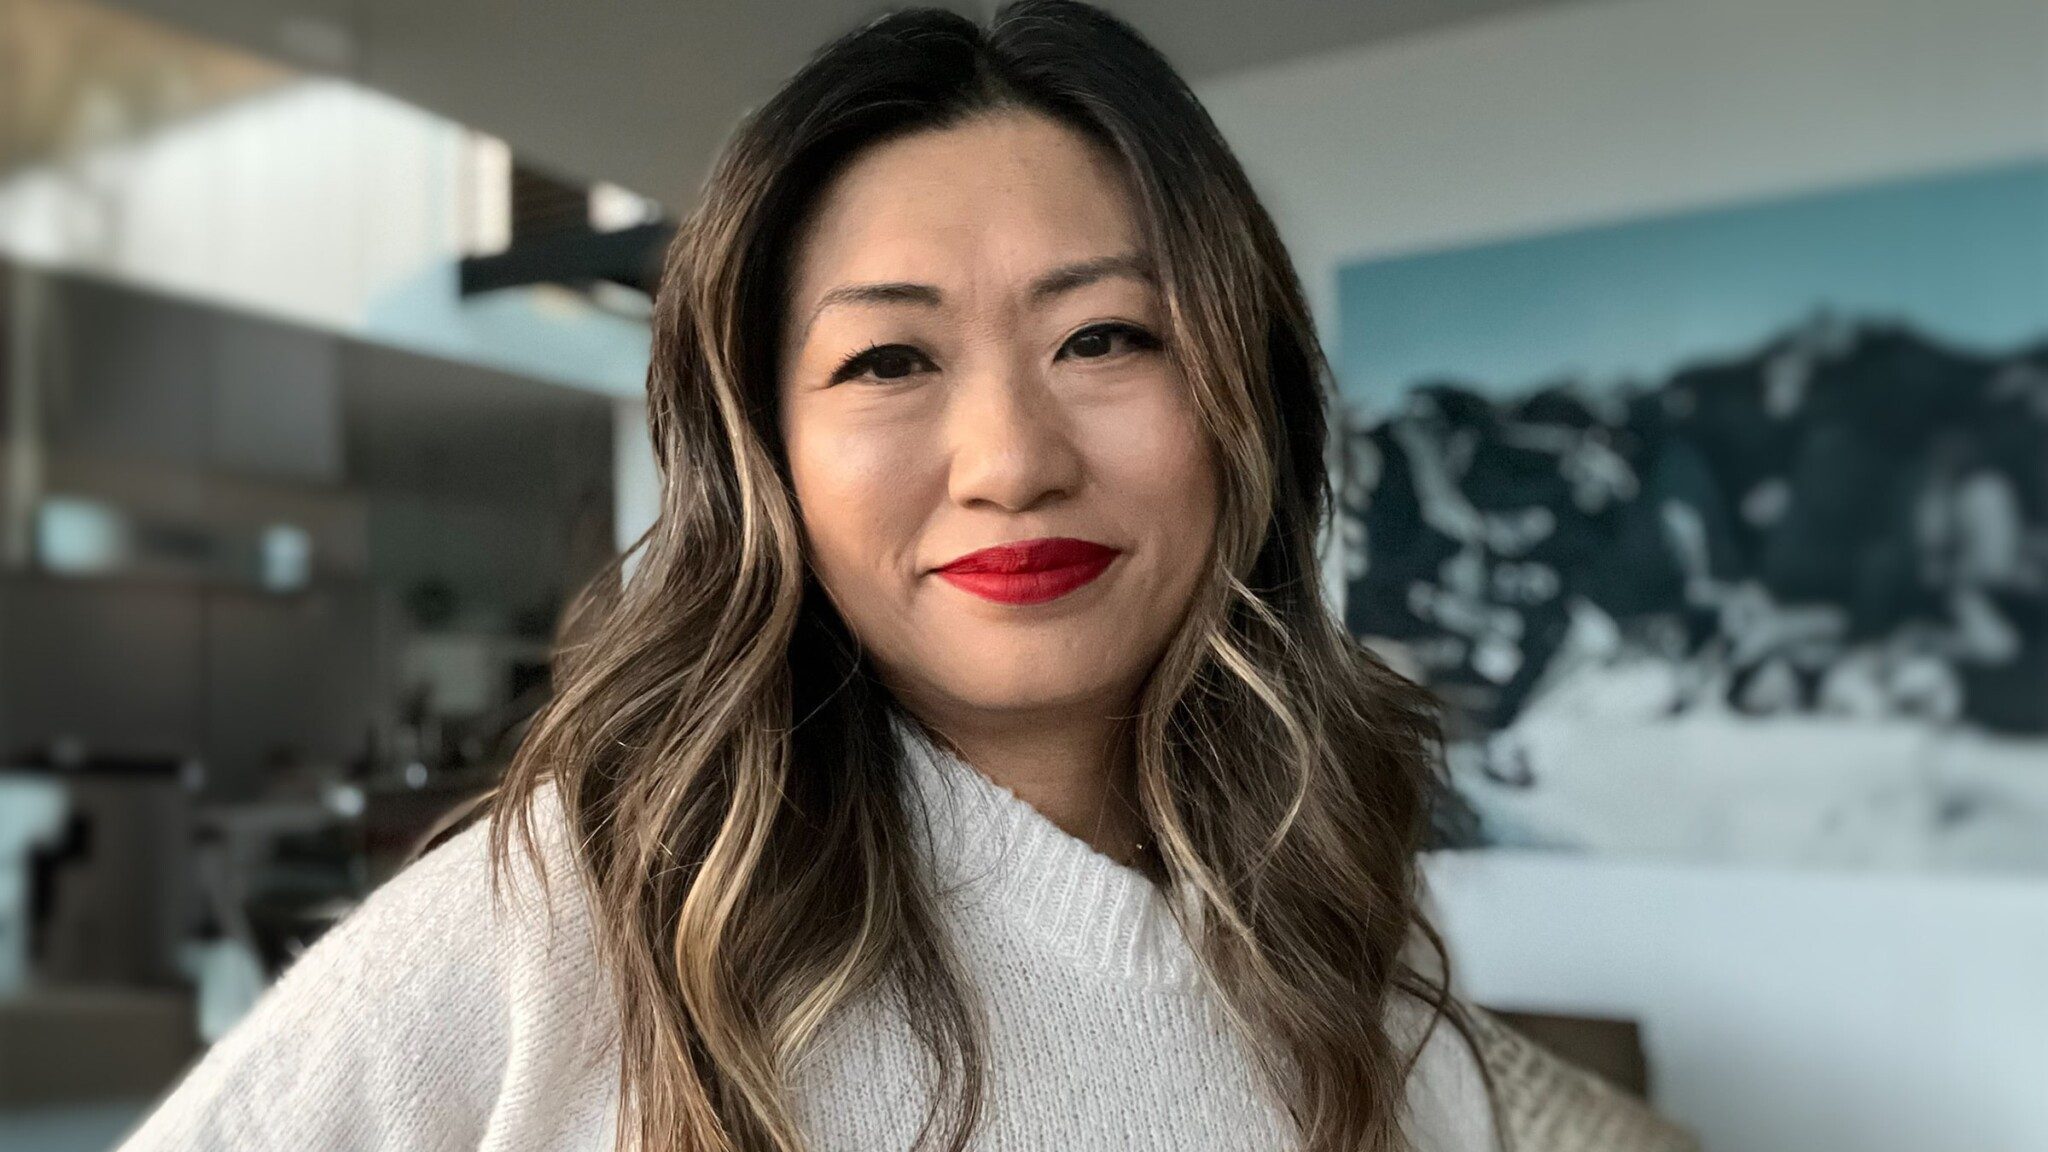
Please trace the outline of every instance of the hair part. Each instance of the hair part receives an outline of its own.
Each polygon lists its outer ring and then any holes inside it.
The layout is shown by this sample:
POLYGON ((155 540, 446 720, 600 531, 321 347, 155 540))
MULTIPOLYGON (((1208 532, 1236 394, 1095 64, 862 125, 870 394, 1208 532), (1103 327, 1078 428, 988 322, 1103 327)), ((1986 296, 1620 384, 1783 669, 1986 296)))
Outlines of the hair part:
POLYGON ((1324 453, 1329 376, 1297 279, 1277 232, 1213 122, 1165 59, 1124 22, 1076 0, 1017 0, 983 26, 940 8, 893 11, 828 44, 735 130, 666 253, 656 302, 646 401, 662 486, 659 519, 574 598, 553 661, 554 688, 489 801, 495 884, 519 839, 537 856, 528 801, 543 787, 558 793, 618 1008, 622 1148, 794 1152, 805 1146, 786 1094, 789 1072, 836 1011, 873 996, 900 1008, 941 1073, 919 1146, 959 1151, 981 1118, 986 1030, 916 859, 889 714, 911 719, 871 673, 858 643, 811 574, 776 413, 780 339, 791 253, 822 188, 856 151, 895 136, 1007 111, 1047 114, 1113 151, 1130 177, 1167 312, 1167 341, 1217 453, 1220 516, 1212 566, 1128 720, 1143 816, 1161 848, 1158 879, 1223 1001, 1312 1152, 1394 1152, 1413 1051, 1401 1051, 1385 1023, 1393 997, 1411 996, 1473 1039, 1449 993, 1444 949, 1418 907, 1416 860, 1437 786, 1433 703, 1347 634, 1324 601, 1314 544, 1332 499, 1324 453), (1409 962, 1414 940, 1435 949, 1434 966, 1409 962))

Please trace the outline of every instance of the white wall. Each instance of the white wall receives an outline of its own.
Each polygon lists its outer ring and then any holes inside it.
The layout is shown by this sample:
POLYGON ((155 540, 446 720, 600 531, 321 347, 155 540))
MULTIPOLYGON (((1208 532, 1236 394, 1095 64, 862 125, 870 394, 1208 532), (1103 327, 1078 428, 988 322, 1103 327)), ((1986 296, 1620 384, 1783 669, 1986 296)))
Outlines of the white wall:
MULTIPOLYGON (((1199 89, 1282 228, 1334 354, 1337 265, 1349 261, 2048 153, 2048 5, 2038 0, 1593 0, 1223 79, 1199 89)), ((1470 995, 1494 1004, 1630 1016, 1642 1021, 1663 1107, 1702 1134, 1712 1152, 2037 1152, 2048 1147, 2048 878, 1797 872, 1491 853, 1431 861, 1434 889, 1470 995)))
POLYGON ((334 329, 353 329, 368 301, 465 248, 470 228, 461 211, 472 154, 489 141, 463 127, 358 86, 334 79, 293 81, 186 120, 139 134, 110 131, 0 179, 0 247, 24 261, 96 273, 135 284, 334 329))
POLYGON ((2030 879, 1773 870, 1510 854, 1460 854, 1432 860, 1431 882, 1467 993, 1488 1004, 1633 1018, 1642 1023, 1660 1107, 1690 1125, 1715 1152, 1926 1151, 2036 1152, 2048 1146, 2048 883, 2030 879))
POLYGON ((0 176, 0 253, 36 266, 92 274, 397 347, 614 395, 637 395, 644 387, 649 332, 644 320, 608 312, 559 287, 530 286, 464 299, 458 293, 457 260, 504 240, 509 165, 500 142, 380 93, 338 79, 301 79, 156 130, 81 141, 54 157, 0 176))
POLYGON ((1776 0, 1584 0, 1549 10, 1484 20, 1465 28, 1255 71, 1198 86, 1198 93, 1237 152, 1286 238, 1328 339, 1335 337, 1335 267, 1354 258, 1472 243, 1886 177, 2048 154, 2048 5, 2036 0, 1776 0))
MULTIPOLYGON (((615 502, 614 531, 616 547, 622 552, 630 548, 646 530, 659 520, 661 508, 661 475, 650 436, 645 396, 624 396, 613 400, 613 463, 615 502)), ((644 552, 629 557, 624 573, 629 576, 637 567, 644 552)))

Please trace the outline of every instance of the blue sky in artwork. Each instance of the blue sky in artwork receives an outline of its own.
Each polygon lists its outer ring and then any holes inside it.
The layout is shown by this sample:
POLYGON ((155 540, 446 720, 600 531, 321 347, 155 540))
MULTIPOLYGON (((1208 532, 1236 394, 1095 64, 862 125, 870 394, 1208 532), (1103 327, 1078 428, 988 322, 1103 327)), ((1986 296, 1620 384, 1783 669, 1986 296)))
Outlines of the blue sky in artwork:
POLYGON ((2048 336, 2048 159, 2031 161, 1435 252, 1356 262, 1339 268, 1338 378, 1344 394, 1377 409, 1422 378, 1453 378, 1494 395, 1516 395, 1566 376, 1601 383, 1627 376, 1653 381, 1690 358, 1738 354, 1825 307, 1842 316, 1904 318, 1932 337, 1984 351, 2004 351, 2048 336))

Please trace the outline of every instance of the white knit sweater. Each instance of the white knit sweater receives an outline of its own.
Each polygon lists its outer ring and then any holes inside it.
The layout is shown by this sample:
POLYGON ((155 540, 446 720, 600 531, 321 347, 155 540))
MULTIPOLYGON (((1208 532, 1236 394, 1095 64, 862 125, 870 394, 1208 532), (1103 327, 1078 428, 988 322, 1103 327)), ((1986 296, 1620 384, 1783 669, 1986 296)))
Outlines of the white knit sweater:
MULTIPOLYGON (((405 869, 303 953, 122 1146, 123 1152, 193 1152, 206 1149, 611 1152, 617 1123, 617 1043, 609 991, 594 961, 588 911, 577 896, 558 808, 543 790, 536 811, 556 903, 545 912, 527 871, 517 876, 513 902, 492 906, 481 821, 405 869)), ((950 927, 987 1011, 991 1084, 976 1147, 992 1151, 1275 1150, 1297 1146, 1283 1110, 1267 1096, 1152 883, 1061 830, 1022 800, 901 726, 913 786, 931 814, 928 860, 941 880, 950 927)), ((816 1152, 908 1149, 924 1113, 923 1058, 904 1022, 865 1003, 842 1013, 792 1079, 794 1108, 816 1152)), ((1436 1029, 1410 1082, 1407 1127, 1420 1152, 1492 1152, 1492 1122, 1475 1063, 1452 1028, 1436 1029)), ((1416 1036, 1417 1009, 1390 1022, 1399 1038, 1416 1036)))

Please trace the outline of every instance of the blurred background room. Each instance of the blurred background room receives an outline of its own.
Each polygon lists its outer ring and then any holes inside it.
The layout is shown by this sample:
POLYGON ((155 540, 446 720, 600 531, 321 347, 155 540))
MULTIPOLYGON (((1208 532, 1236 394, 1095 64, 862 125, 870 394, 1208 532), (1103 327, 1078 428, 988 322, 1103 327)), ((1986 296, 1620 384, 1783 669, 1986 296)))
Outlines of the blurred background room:
MULTIPOLYGON (((1426 870, 1466 993, 1695 1130, 1712 1152, 2040 1152, 2048 1143, 2048 3, 2044 0, 1110 0, 1188 74, 1276 217, 1314 306, 1338 388, 1325 579, 1351 630, 1447 701, 1451 781, 1426 870)), ((111 1146, 287 964, 501 769, 541 700, 566 598, 652 522, 657 485, 642 400, 655 265, 728 129, 822 42, 885 6, 840 0, 582 3, 561 0, 0 0, 0 1152, 98 1152, 111 1146)))

